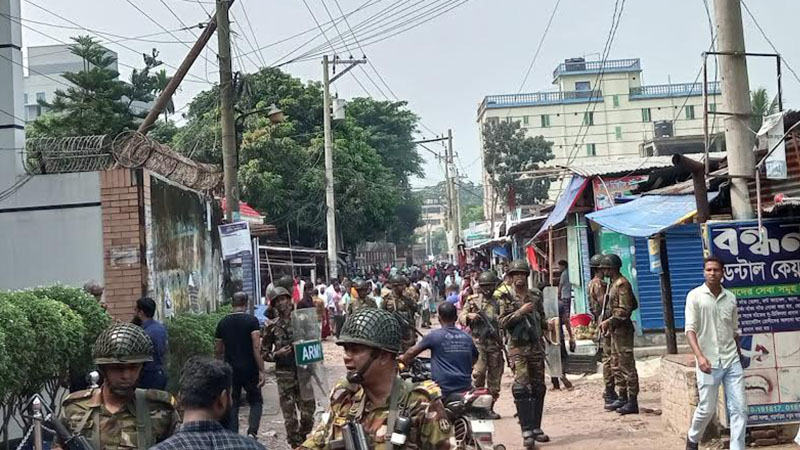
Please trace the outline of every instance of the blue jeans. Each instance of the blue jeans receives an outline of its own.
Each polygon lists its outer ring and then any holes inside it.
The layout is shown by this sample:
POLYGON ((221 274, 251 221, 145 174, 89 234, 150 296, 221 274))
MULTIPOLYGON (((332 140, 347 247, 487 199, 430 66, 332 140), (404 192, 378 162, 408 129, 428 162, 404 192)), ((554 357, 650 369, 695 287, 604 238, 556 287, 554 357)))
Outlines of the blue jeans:
POLYGON ((729 420, 731 438, 730 443, 730 450, 745 450, 745 434, 747 422, 747 409, 743 376, 743 369, 740 362, 737 361, 728 368, 712 368, 712 374, 707 374, 696 368, 697 384, 699 395, 699 402, 687 435, 688 439, 695 443, 699 442, 706 427, 716 411, 720 383, 724 386, 725 397, 729 420))

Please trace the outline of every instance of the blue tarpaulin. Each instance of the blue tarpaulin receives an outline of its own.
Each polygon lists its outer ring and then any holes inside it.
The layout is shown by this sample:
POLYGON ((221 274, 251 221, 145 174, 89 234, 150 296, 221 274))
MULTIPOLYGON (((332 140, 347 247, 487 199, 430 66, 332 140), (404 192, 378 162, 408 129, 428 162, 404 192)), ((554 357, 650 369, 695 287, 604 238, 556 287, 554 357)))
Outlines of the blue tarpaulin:
MULTIPOLYGON (((696 204, 694 195, 650 195, 610 208, 587 214, 586 218, 613 231, 632 237, 649 237, 677 224, 696 213, 696 204)), ((709 201, 714 200, 719 193, 713 192, 708 194, 709 201)))
POLYGON ((588 180, 580 176, 573 176, 570 181, 567 187, 557 201, 552 211, 534 237, 534 239, 546 231, 552 226, 559 224, 564 220, 577 199, 582 192, 586 185, 588 180))

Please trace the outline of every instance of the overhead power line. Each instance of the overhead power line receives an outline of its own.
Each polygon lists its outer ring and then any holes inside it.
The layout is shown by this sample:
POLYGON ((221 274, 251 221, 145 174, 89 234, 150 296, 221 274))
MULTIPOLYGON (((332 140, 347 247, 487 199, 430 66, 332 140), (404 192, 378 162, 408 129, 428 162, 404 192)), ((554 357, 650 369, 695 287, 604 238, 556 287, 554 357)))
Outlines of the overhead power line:
POLYGON ((747 5, 744 0, 741 0, 741 3, 747 13, 763 37, 767 42, 775 53, 779 55, 784 64, 791 73, 796 81, 800 84, 800 78, 795 70, 791 66, 788 61, 784 58, 770 39, 753 14, 747 5))
POLYGON ((535 51, 532 59, 529 65, 521 83, 517 93, 521 93, 537 60, 544 42, 546 38, 551 26, 561 1, 562 0, 557 0, 554 7, 544 31, 535 51))

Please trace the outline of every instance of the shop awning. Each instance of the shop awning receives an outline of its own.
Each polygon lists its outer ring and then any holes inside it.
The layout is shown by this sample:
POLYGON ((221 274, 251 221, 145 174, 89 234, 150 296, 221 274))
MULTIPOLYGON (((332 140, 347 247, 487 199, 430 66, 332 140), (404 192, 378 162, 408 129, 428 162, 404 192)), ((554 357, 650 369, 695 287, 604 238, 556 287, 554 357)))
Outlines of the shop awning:
POLYGON ((589 181, 586 178, 576 175, 571 178, 567 187, 557 201, 552 211, 534 237, 534 239, 546 231, 552 226, 554 226, 562 222, 574 205, 577 199, 583 191, 589 181))
MULTIPOLYGON (((694 195, 646 195, 635 200, 610 208, 587 214, 586 218, 613 231, 632 237, 648 237, 687 220, 696 214, 696 204, 694 195)), ((708 194, 709 202, 716 198, 718 193, 712 192, 708 194)))

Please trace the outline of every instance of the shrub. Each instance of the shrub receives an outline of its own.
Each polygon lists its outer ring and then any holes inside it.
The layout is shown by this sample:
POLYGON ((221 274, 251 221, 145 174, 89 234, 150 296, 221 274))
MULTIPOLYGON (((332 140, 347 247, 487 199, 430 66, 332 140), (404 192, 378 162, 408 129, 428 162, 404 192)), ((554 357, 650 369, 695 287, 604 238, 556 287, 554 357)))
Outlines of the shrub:
POLYGON ((209 314, 182 313, 164 322, 168 332, 169 346, 166 365, 169 384, 168 389, 176 393, 181 369, 187 360, 193 356, 200 355, 213 355, 214 351, 216 326, 219 320, 230 312, 230 308, 221 308, 217 311, 209 314))
POLYGON ((35 363, 37 350, 32 344, 35 340, 34 331, 26 315, 25 311, 12 301, 12 293, 0 293, 0 330, 4 332, 3 345, 7 354, 12 358, 9 364, 5 366, 0 366, 0 404, 7 404, 10 397, 22 391, 23 386, 27 373, 36 369, 35 363))
POLYGON ((111 317, 100 305, 94 297, 87 293, 83 289, 61 285, 36 288, 29 291, 39 298, 48 298, 63 303, 80 317, 85 328, 84 338, 79 353, 70 364, 70 371, 77 373, 87 373, 93 366, 91 355, 91 349, 99 334, 111 324, 111 317))

